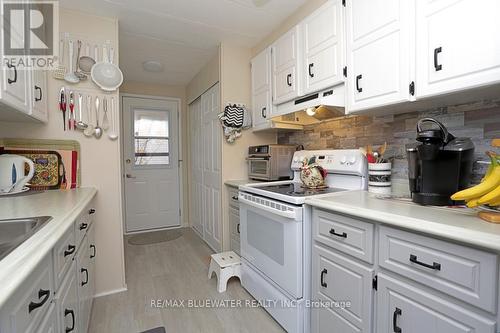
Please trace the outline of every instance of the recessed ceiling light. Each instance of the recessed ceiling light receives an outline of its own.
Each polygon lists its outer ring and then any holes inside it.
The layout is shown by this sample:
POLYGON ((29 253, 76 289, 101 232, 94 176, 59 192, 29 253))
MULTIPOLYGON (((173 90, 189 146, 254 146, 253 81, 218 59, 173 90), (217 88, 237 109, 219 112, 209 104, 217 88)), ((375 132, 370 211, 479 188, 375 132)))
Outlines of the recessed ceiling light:
POLYGON ((162 72, 163 70, 163 64, 158 61, 156 61, 150 60, 152 61, 147 61, 142 64, 144 70, 148 72, 162 72))

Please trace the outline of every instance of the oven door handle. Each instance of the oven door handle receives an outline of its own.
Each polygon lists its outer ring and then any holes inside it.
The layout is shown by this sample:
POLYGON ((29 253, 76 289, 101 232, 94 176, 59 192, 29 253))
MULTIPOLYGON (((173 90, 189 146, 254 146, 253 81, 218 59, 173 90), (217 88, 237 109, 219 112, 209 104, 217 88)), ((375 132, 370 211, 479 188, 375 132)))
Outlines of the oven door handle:
POLYGON ((264 156, 262 157, 247 157, 246 160, 249 161, 267 161, 269 160, 269 156, 265 157, 264 156))
POLYGON ((287 218, 293 221, 297 221, 297 216, 295 212, 293 211, 284 211, 276 209, 271 208, 263 205, 258 204, 247 199, 243 196, 239 194, 239 202, 258 209, 283 217, 287 218))

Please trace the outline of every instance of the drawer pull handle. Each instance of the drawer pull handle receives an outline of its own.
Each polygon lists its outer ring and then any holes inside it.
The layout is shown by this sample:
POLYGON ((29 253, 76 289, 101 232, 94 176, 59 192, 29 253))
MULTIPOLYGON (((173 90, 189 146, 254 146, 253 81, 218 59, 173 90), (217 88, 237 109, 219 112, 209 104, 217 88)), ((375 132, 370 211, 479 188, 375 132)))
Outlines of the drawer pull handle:
POLYGON ((431 265, 424 263, 418 260, 416 255, 410 255, 410 262, 414 263, 421 266, 435 270, 441 271, 441 264, 435 262, 431 265))
POLYGON ((88 270, 84 268, 81 268, 81 273, 85 273, 85 281, 83 281, 81 282, 81 286, 86 286, 84 285, 88 284, 89 278, 88 270))
POLYGON ((96 255, 96 248, 94 244, 91 244, 90 247, 91 251, 92 249, 92 254, 90 255, 90 259, 94 258, 96 255))
POLYGON ((356 90, 360 93, 364 90, 360 87, 359 82, 362 78, 362 75, 357 75, 356 78, 356 90))
POLYGON ((64 257, 66 257, 73 254, 75 252, 76 248, 76 246, 72 245, 68 245, 68 249, 64 251, 64 257))
POLYGON ((240 223, 238 223, 237 226, 237 233, 240 234, 240 223))
POLYGON ((35 102, 41 101, 43 96, 42 92, 42 88, 38 86, 35 85, 35 91, 38 91, 38 97, 35 97, 35 102))
POLYGON ((288 86, 292 87, 292 81, 291 83, 292 78, 292 74, 288 74, 286 78, 287 84, 288 86))
POLYGON ((321 273, 320 279, 320 283, 322 287, 327 288, 327 284, 324 280, 324 277, 327 273, 328 272, 327 269, 323 269, 321 273))
POLYGON ((401 333, 402 331, 402 329, 401 328, 397 326, 397 320, 398 316, 401 316, 402 312, 402 310, 398 308, 396 308, 393 314, 393 331, 396 333, 401 333))
POLYGON ((84 230, 87 229, 88 225, 87 223, 81 223, 79 228, 80 230, 84 230))
POLYGON ((92 208, 92 209, 89 210, 88 214, 91 215, 95 213, 96 211, 96 210, 92 208))
POLYGON ((70 328, 66 327, 65 330, 66 333, 68 333, 74 331, 75 325, 75 315, 74 311, 69 309, 65 309, 64 316, 64 317, 68 317, 66 316, 71 315, 72 320, 72 324, 70 328))
POLYGON ((335 232, 335 229, 331 228, 333 229, 330 229, 329 233, 332 235, 343 238, 347 238, 347 235, 344 231, 342 234, 338 233, 335 232))
POLYGON ((8 84, 12 84, 17 82, 17 79, 18 75, 16 66, 11 64, 10 62, 7 62, 7 66, 8 68, 12 68, 14 71, 14 79, 8 78, 8 84))
POLYGON ((265 118, 263 119, 267 118, 267 108, 265 107, 263 107, 261 111, 261 114, 262 118, 265 118))
POLYGON ((442 70, 442 65, 438 63, 438 54, 442 52, 442 47, 439 47, 434 49, 434 63, 435 71, 439 71, 442 70))
POLYGON ((48 300, 50 296, 50 290, 46 290, 40 289, 38 295, 40 301, 38 302, 30 302, 28 309, 29 314, 30 313, 34 310, 43 306, 48 300))
POLYGON ((232 196, 232 199, 236 201, 238 201, 238 197, 236 196, 232 196))
POLYGON ((314 73, 312 71, 313 66, 314 68, 314 63, 310 63, 308 67, 308 73, 311 78, 315 77, 314 76, 314 73))

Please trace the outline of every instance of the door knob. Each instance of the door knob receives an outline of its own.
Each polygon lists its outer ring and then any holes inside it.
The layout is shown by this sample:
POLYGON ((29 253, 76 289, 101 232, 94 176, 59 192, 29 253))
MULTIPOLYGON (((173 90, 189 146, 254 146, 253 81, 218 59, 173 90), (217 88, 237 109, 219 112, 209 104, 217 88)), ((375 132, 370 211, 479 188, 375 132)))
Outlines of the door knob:
POLYGON ((126 174, 126 178, 130 179, 134 179, 137 177, 130 175, 132 174, 126 174))

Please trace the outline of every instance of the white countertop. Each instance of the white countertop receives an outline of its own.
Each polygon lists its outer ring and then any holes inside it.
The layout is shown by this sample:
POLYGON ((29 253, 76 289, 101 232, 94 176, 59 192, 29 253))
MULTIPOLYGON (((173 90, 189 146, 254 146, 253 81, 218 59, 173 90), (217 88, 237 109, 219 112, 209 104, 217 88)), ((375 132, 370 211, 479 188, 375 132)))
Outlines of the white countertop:
POLYGON ((261 183, 265 181, 259 181, 247 179, 243 179, 245 180, 226 180, 224 183, 225 185, 237 188, 242 185, 244 185, 252 183, 261 183))
POLYGON ((375 194, 364 191, 352 191, 350 192, 342 192, 314 198, 306 199, 306 204, 328 210, 356 217, 374 221, 452 240, 500 252, 500 225, 489 223, 477 217, 477 211, 466 208, 449 208, 422 206, 409 202, 403 202, 392 199, 378 199, 375 194))
POLYGON ((0 219, 21 218, 40 216, 52 216, 52 219, 31 237, 0 261, 0 308, 20 284, 32 271, 37 265, 51 250, 72 224, 79 214, 98 192, 93 188, 81 188, 72 190, 53 190, 40 193, 11 197, 0 197, 0 219))

